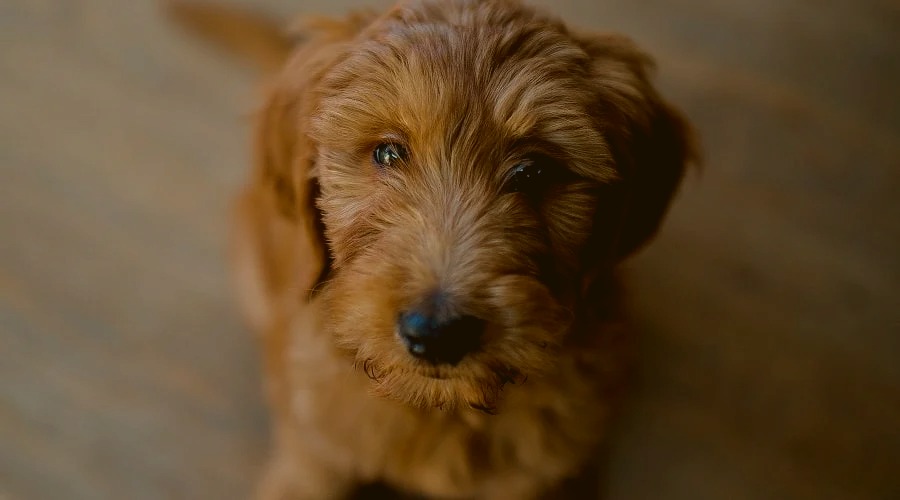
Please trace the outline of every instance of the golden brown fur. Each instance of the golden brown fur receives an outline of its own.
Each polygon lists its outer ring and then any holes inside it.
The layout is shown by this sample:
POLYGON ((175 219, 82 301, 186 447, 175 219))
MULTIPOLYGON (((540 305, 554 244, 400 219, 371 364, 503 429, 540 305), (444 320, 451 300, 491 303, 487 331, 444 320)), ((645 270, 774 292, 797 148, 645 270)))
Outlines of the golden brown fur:
POLYGON ((402 490, 435 497, 526 499, 544 494, 580 469, 601 441, 612 395, 620 377, 626 330, 616 315, 614 265, 653 236, 691 154, 684 121, 656 92, 648 80, 649 59, 625 37, 574 33, 557 20, 514 1, 405 1, 383 15, 359 14, 342 21, 312 22, 270 86, 256 129, 256 166, 238 204, 235 253, 242 304, 265 346, 267 386, 274 413, 275 436, 272 460, 260 491, 261 498, 340 498, 358 484, 380 480, 402 490), (488 321, 481 347, 456 365, 432 365, 410 356, 397 337, 395 324, 399 313, 438 287, 453 299, 456 310, 488 321), (510 171, 517 162, 536 155, 553 159, 554 176, 535 198, 508 189, 510 171), (372 161, 372 149, 384 142, 403 145, 409 156, 389 169, 372 161))

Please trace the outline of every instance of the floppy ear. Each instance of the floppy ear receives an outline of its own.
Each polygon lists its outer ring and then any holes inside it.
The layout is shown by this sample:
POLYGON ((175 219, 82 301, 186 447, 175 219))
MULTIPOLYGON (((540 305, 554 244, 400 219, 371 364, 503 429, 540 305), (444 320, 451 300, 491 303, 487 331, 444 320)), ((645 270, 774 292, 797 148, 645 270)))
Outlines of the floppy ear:
POLYGON ((270 89, 263 107, 258 117, 255 132, 255 164, 250 187, 255 193, 258 209, 264 212, 258 223, 263 234, 259 235, 261 248, 268 252, 261 257, 266 263, 268 286, 274 290, 288 286, 304 290, 313 288, 324 270, 326 253, 321 227, 321 218, 315 203, 318 192, 317 174, 315 162, 316 148, 306 133, 309 112, 314 104, 310 102, 314 81, 298 81, 292 78, 293 71, 286 71, 270 89))
POLYGON ((686 164, 697 159, 690 127, 682 115, 660 96, 649 80, 648 73, 653 67, 652 60, 625 37, 614 35, 584 37, 581 43, 591 58, 590 77, 594 89, 595 103, 592 112, 602 133, 609 144, 620 179, 603 190, 595 221, 593 248, 588 249, 595 258, 600 255, 611 264, 633 253, 654 236, 682 179, 686 164))
POLYGON ((316 204, 318 196, 317 146, 310 138, 308 131, 310 120, 318 104, 318 84, 327 71, 343 54, 345 40, 353 36, 364 24, 362 16, 350 16, 346 22, 334 21, 310 23, 303 34, 305 39, 265 91, 265 99, 255 123, 254 166, 251 178, 238 201, 233 246, 242 305, 251 322, 259 328, 271 320, 272 302, 285 298, 306 300, 327 275, 330 264, 329 254, 324 238, 320 212, 316 204))

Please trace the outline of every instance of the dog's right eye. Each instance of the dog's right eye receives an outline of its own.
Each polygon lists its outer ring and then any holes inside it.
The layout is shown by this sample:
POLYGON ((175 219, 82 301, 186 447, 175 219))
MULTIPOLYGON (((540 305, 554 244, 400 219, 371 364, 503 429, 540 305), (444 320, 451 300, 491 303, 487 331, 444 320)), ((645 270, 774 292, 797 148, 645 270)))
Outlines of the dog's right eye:
POLYGON ((387 168, 394 166, 400 161, 404 160, 406 157, 406 151, 404 147, 400 145, 392 143, 382 143, 375 148, 373 152, 373 162, 380 167, 387 168))

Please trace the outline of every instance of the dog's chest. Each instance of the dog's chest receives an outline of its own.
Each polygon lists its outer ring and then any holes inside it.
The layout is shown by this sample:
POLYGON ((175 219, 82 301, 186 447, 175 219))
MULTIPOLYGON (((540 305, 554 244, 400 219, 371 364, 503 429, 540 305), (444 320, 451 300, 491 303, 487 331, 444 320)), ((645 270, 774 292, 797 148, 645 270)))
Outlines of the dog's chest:
POLYGON ((497 415, 488 415, 472 410, 461 413, 416 410, 370 395, 370 380, 352 371, 322 369, 303 375, 296 386, 298 419, 305 429, 304 445, 317 448, 317 454, 334 462, 337 467, 354 469, 365 480, 384 480, 404 488, 437 496, 475 495, 488 484, 508 475, 520 475, 524 470, 551 483, 580 463, 600 437, 606 405, 597 395, 597 387, 573 365, 564 368, 553 378, 509 388, 497 415))
MULTIPOLYGON (((505 485, 504 478, 527 477, 545 486, 554 483, 583 463, 603 435, 609 405, 608 388, 617 371, 615 342, 599 341, 566 350, 557 361, 552 372, 519 385, 508 385, 495 416, 471 410, 459 413, 436 410, 422 411, 374 396, 371 381, 334 350, 331 339, 315 334, 315 328, 298 328, 291 347, 288 380, 291 411, 300 446, 337 469, 348 471, 363 480, 384 480, 401 487, 439 497, 481 496, 492 485, 505 485)), ((300 326, 312 327, 311 321, 300 326)))

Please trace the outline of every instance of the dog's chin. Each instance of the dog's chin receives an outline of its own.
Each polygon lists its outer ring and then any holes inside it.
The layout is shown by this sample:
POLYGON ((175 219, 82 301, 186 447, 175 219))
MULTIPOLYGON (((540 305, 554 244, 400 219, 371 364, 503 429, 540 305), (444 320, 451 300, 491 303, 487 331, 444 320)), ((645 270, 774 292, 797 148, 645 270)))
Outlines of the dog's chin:
POLYGON ((446 410, 471 409, 487 413, 495 413, 500 402, 504 388, 509 384, 523 383, 528 377, 517 369, 506 366, 495 366, 465 358, 459 365, 453 366, 446 365, 432 366, 414 360, 388 365, 371 360, 364 361, 361 368, 372 381, 372 388, 375 395, 399 402, 416 408, 446 410))
POLYGON ((517 341, 499 341, 485 349, 469 354, 456 365, 433 365, 414 358, 397 344, 389 347, 387 342, 375 347, 368 343, 357 345, 347 353, 355 359, 354 366, 370 379, 372 394, 420 409, 436 409, 448 411, 470 409, 492 414, 498 411, 505 388, 537 379, 554 366, 556 348, 554 344, 527 342, 518 337, 517 341))

